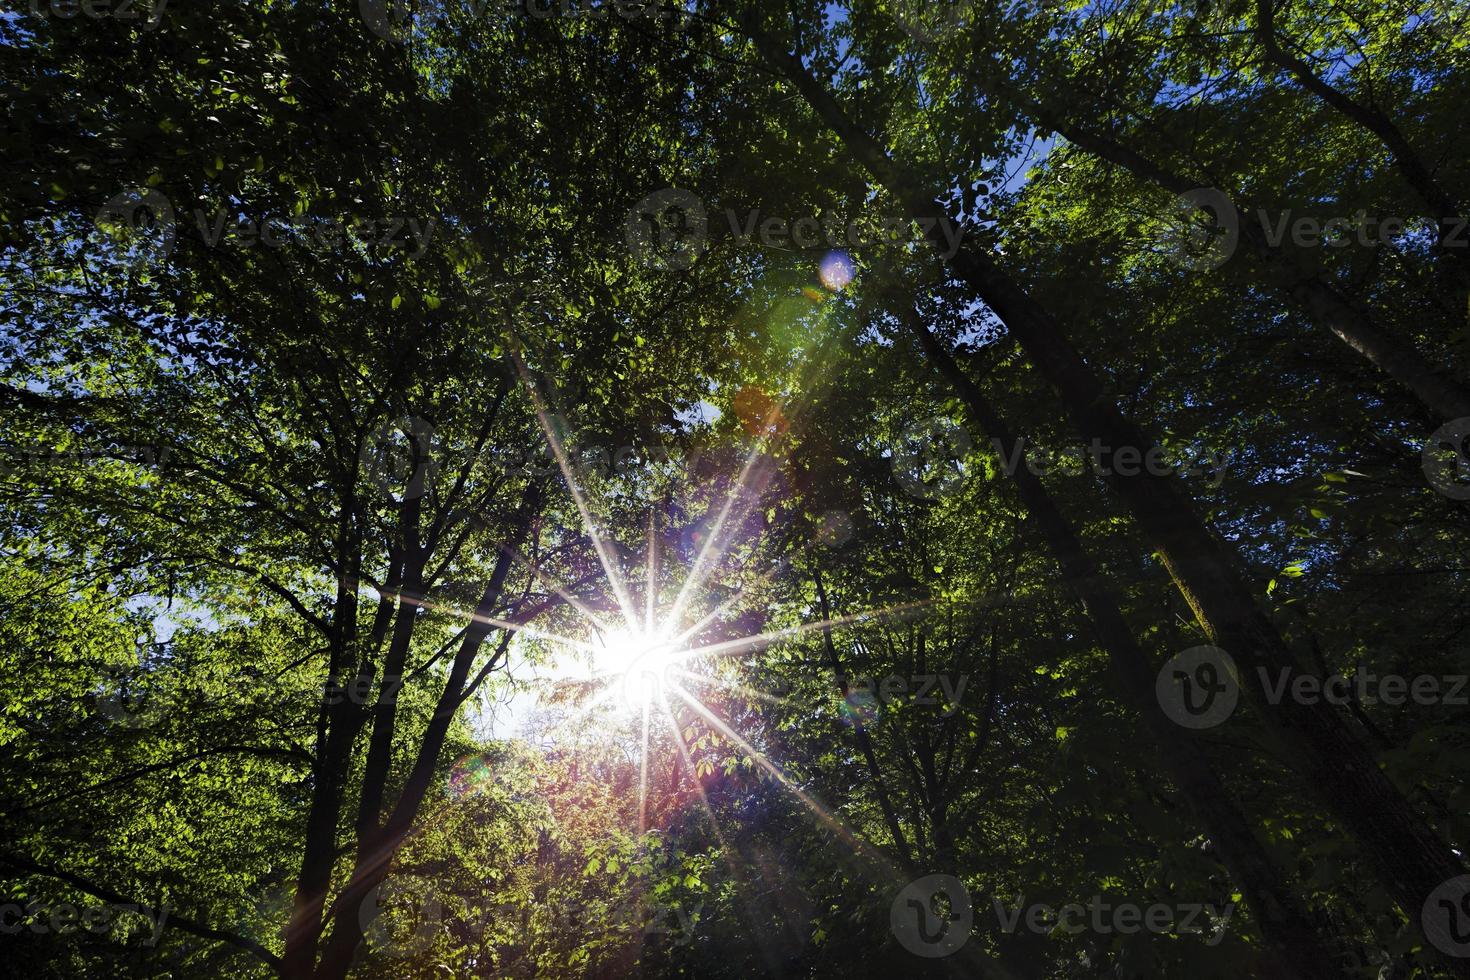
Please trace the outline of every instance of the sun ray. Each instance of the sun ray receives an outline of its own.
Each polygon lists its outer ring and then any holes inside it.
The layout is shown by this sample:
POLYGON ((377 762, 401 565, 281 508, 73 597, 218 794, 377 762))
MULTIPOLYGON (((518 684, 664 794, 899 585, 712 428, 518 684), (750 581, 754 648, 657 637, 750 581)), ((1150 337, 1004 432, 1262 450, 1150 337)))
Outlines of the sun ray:
POLYGON ((785 640, 813 631, 840 627, 872 619, 888 617, 901 618, 911 615, 917 615, 924 609, 935 604, 939 600, 930 599, 898 604, 882 609, 850 614, 839 617, 801 624, 755 635, 682 650, 676 655, 679 661, 701 656, 727 656, 760 650, 785 640))
POLYGON ((712 685, 728 690, 732 690, 746 697, 780 706, 788 703, 786 699, 777 697, 725 678, 720 678, 710 675, 698 674, 675 667, 669 667, 669 673, 685 680, 712 685))
POLYGON ((647 799, 650 709, 650 698, 644 697, 642 707, 642 730, 640 764, 639 823, 639 834, 645 833, 647 827, 647 799))
POLYGON ((428 600, 422 597, 382 590, 379 594, 396 600, 405 604, 448 613, 501 629, 524 634, 529 637, 548 640, 576 649, 595 649, 590 643, 553 633, 527 623, 519 623, 465 610, 451 604, 428 600))
MULTIPOLYGON (((692 695, 675 684, 669 684, 676 695, 724 736, 729 739, 772 776, 799 801, 818 822, 851 847, 852 866, 875 881, 891 886, 906 884, 912 880, 913 873, 906 870, 876 846, 850 829, 813 796, 800 788, 777 766, 692 695)), ((976 975, 993 977, 997 980, 1016 980, 1016 976, 982 950, 972 947, 962 954, 976 975)))
POLYGON ((865 852, 869 852, 887 862, 874 846, 853 833, 813 797, 800 787, 783 771, 690 693, 675 682, 668 685, 674 694, 701 716, 723 736, 733 742, 755 762, 768 772, 800 801, 821 823, 847 843, 865 852))
POLYGON ((623 617, 629 629, 637 629, 635 609, 614 556, 610 555, 608 545, 591 514, 580 484, 573 471, 560 439, 554 431, 543 400, 523 360, 517 351, 515 358, 517 368, 530 393, 535 413, 583 523, 618 602, 623 617))
POLYGON ((548 586, 552 592, 566 600, 571 607, 600 631, 611 631, 613 627, 600 618, 595 610, 573 594, 564 586, 510 544, 500 544, 499 548, 524 565, 530 573, 548 586))
POLYGON ((736 592, 716 606, 698 620, 675 636, 671 642, 681 644, 727 612, 753 589, 767 583, 784 568, 784 563, 778 562, 770 569, 760 574, 755 581, 742 584, 736 592))
POLYGON ((795 554, 772 564, 771 568, 757 575, 754 580, 742 584, 737 591, 698 620, 675 636, 671 641, 676 645, 681 644, 699 632, 703 628, 723 615, 751 591, 768 583, 778 574, 789 569, 792 558, 804 555, 814 547, 814 542, 807 542, 795 554))
POLYGON ((739 475, 727 493, 719 513, 696 557, 670 609, 668 619, 670 623, 677 624, 681 618, 690 596, 691 591, 702 586, 709 573, 711 553, 724 532, 724 527, 734 506, 746 493, 749 477, 767 442, 764 438, 757 438, 752 444, 743 464, 739 475))
MULTIPOLYGON (((560 726, 574 730, 584 720, 591 717, 594 712, 615 697, 617 693, 617 687, 605 683, 589 700, 577 707, 560 722, 560 726)), ((589 684, 593 679, 589 678, 573 682, 585 685, 589 684)))
POLYGON ((645 615, 643 629, 645 633, 653 634, 659 632, 655 620, 655 613, 658 589, 658 542, 656 522, 657 510, 650 507, 647 540, 647 560, 645 580, 645 615))
MULTIPOLYGON (((670 610, 669 619, 671 625, 677 624, 682 617, 691 590, 701 587, 709 573, 706 567, 707 557, 722 533, 733 503, 745 491, 750 472, 771 439, 784 433, 774 431, 776 420, 784 418, 791 412, 792 399, 789 394, 771 402, 769 407, 761 417, 756 428, 760 435, 754 440, 745 460, 740 474, 727 497, 710 535, 703 545, 670 610)), ((819 368, 818 358, 806 357, 800 369, 792 372, 798 383, 804 386, 819 368)), ((823 321, 832 315, 824 310, 820 315, 823 321)), ((698 627, 685 633, 697 632, 698 627)))
MULTIPOLYGON (((750 888, 747 877, 733 857, 736 852, 721 828, 703 785, 696 774, 693 760, 665 691, 660 688, 658 695, 665 716, 669 719, 675 745, 684 763, 686 772, 693 786, 706 820, 720 847, 720 854, 735 883, 739 909, 753 935, 759 931, 756 919, 751 913, 750 888)), ((765 946, 760 945, 762 956, 767 962, 772 973, 779 973, 780 965, 771 956, 765 946)))

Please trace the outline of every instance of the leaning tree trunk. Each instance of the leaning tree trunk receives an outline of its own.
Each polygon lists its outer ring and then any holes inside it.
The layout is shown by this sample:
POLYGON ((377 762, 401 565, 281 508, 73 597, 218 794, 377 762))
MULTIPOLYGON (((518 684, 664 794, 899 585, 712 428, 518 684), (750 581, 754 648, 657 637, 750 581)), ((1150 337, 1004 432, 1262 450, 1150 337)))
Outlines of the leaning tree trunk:
MULTIPOLYGON (((1364 848, 1381 884, 1422 935, 1421 906, 1439 885, 1466 872, 1461 861, 1417 813, 1334 706, 1321 701, 1310 705, 1287 698, 1273 704, 1264 683, 1271 670, 1295 664, 1283 638, 1258 606, 1233 556, 1203 525, 1175 482, 1143 472, 1125 477, 1111 464, 1105 474, 1110 486, 1122 498, 1209 637, 1228 651, 1240 666, 1245 688, 1286 756, 1364 848)), ((1098 375, 1071 345, 1049 314, 983 252, 968 241, 947 264, 999 317, 1062 400, 1076 428, 1085 438, 1138 461, 1159 450, 1108 396, 1098 375)), ((948 214, 896 166, 879 143, 849 120, 839 105, 798 60, 753 22, 746 25, 762 54, 788 78, 855 157, 941 247, 948 214)), ((1449 966, 1457 975, 1470 978, 1470 961, 1456 960, 1449 966)))
POLYGON ((1185 797, 1197 821, 1205 827, 1253 913, 1270 948, 1263 976, 1304 980, 1334 980, 1338 975, 1327 939, 1319 934, 1307 908, 1264 848, 1207 759, 1195 733, 1175 726, 1165 715, 1155 695, 1154 670, 1121 612, 1121 600, 1088 556, 1077 535, 1042 482, 1024 463, 1022 443, 975 383, 909 307, 899 313, 932 364, 959 395, 976 425, 991 436, 997 447, 1010 446, 1015 459, 1006 468, 1028 513, 1035 521, 1061 569, 1063 578, 1083 605, 1098 640, 1109 656, 1111 678, 1124 699, 1143 719, 1168 770, 1185 797))

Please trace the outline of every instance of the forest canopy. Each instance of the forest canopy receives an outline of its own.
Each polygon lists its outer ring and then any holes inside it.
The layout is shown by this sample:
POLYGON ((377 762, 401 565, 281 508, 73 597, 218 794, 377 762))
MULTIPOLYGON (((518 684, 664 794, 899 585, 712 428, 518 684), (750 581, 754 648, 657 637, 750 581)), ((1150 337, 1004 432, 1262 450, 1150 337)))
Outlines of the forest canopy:
POLYGON ((0 406, 0 963, 23 977, 909 977, 1470 978, 1470 125, 1470 6, 1459 0, 848 0, 843 4, 635 0, 26 0, 0 12, 0 406))

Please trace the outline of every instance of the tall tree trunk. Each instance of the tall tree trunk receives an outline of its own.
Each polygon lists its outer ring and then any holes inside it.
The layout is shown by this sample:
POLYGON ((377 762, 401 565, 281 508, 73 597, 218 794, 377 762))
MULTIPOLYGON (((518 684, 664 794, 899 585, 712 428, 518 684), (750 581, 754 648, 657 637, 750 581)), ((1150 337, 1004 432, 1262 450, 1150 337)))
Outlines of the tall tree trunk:
POLYGON ((363 783, 356 824, 360 859, 363 847, 378 829, 384 793, 391 765, 393 740, 396 730, 397 704, 403 681, 403 676, 420 607, 424 598, 421 557, 408 558, 408 566, 399 594, 398 609, 374 707, 368 753, 364 768, 363 783))
POLYGON ((1264 976, 1305 980, 1331 980, 1341 974, 1334 966, 1330 941, 1319 934, 1311 916, 1282 871, 1274 863, 1207 759, 1195 733, 1178 727, 1164 714, 1155 694, 1155 672, 1121 612, 1122 602, 1087 554, 1080 540, 1039 477, 1026 466, 1023 447, 1005 420, 906 302, 898 313, 932 365, 959 395, 977 427, 991 436, 1002 460, 1013 460, 1007 469, 1022 501, 1056 559, 1067 584, 1081 602, 1099 642, 1109 656, 1110 676, 1124 701, 1141 716, 1168 771, 1181 790, 1195 818, 1216 844, 1220 858, 1237 882, 1272 951, 1264 976))
MULTIPOLYGON (((970 241, 947 261, 952 272, 972 289, 1004 323, 1061 398, 1076 428, 1086 438, 1108 448, 1104 478, 1127 505, 1208 636, 1231 654, 1242 668, 1243 684, 1284 754, 1362 845, 1380 883, 1422 935, 1421 905, 1442 882, 1465 873, 1463 863, 1423 820, 1332 704, 1268 698, 1265 681, 1274 670, 1295 665, 1285 641, 1259 607, 1233 556, 1202 524, 1176 483, 1132 464, 1138 475, 1122 476, 1115 461, 1161 458, 1160 450, 1118 409, 1095 372, 1074 349, 1050 315, 970 241)), ((850 152, 940 245, 949 216, 938 203, 913 184, 870 135, 849 121, 841 107, 800 61, 752 21, 746 25, 763 56, 789 78, 818 115, 836 132, 850 152)), ((1470 977, 1470 962, 1456 960, 1448 965, 1459 976, 1470 977)))
POLYGON ((340 678, 354 669, 358 612, 357 579, 359 539, 350 529, 352 508, 344 503, 341 534, 337 550, 338 582, 334 608, 328 680, 322 692, 311 801, 292 911, 286 933, 282 973, 289 978, 311 978, 315 967, 318 940, 323 927, 323 909, 336 859, 336 833, 349 766, 352 745, 360 725, 360 714, 349 699, 341 696, 340 678))
MULTIPOLYGON (((450 672, 424 734, 412 768, 387 820, 359 844, 352 874, 336 900, 332 928, 315 975, 320 980, 343 980, 365 933, 361 913, 364 903, 384 880, 395 857, 409 833, 431 784, 449 729, 460 706, 488 670, 483 670, 475 682, 467 685, 474 662, 493 628, 489 621, 503 593, 517 539, 510 548, 502 549, 451 667, 450 672)), ((529 491, 518 516, 517 540, 529 526, 540 493, 534 489, 529 491)))

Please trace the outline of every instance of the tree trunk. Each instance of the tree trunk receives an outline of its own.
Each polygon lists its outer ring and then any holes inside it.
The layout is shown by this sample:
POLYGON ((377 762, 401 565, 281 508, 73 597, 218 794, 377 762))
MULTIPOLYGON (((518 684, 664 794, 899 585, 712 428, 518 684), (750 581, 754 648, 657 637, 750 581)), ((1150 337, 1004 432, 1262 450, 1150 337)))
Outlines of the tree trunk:
POLYGON ((1155 692, 1155 671, 1122 614, 1120 599, 1101 575, 1039 477, 1028 468, 1018 438, 973 381, 906 304, 899 313, 932 364, 960 396, 978 428, 990 434, 1003 460, 1014 459, 1008 470, 1024 506, 1035 521, 1061 569, 1064 580, 1082 603, 1100 644, 1108 653, 1111 677, 1124 701, 1142 717, 1167 769, 1183 793, 1195 817, 1216 844, 1220 858, 1240 888, 1272 951, 1263 976, 1304 980, 1331 980, 1340 975, 1333 965, 1330 942, 1319 934, 1310 914, 1278 867, 1274 864, 1207 759, 1194 733, 1173 724, 1160 707, 1155 692))
MULTIPOLYGON (((1073 348, 1050 315, 970 241, 947 264, 1004 323, 1060 397, 1080 434, 1108 449, 1104 477, 1128 507, 1207 634, 1239 662, 1245 688, 1283 752, 1360 843, 1386 891, 1422 936, 1421 905, 1442 882, 1465 873, 1463 863, 1423 820, 1330 703, 1303 704, 1287 697, 1273 704, 1263 683, 1272 670, 1295 664, 1283 639, 1258 606, 1232 556, 1205 528, 1176 484, 1137 465, 1137 475, 1122 476, 1115 463, 1121 454, 1136 460, 1161 457, 1159 449, 1117 408, 1094 371, 1073 348)), ((942 233, 950 219, 941 206, 914 185, 871 136, 850 122, 834 98, 812 77, 803 64, 752 22, 747 26, 761 53, 789 78, 820 117, 838 134, 847 148, 943 250, 942 233)), ((1470 977, 1470 962, 1459 959, 1448 965, 1459 976, 1470 977)))
MULTIPOLYGON (((513 548, 502 549, 453 664, 421 742, 412 770, 386 822, 359 843, 352 875, 335 902, 337 912, 315 976, 320 980, 343 980, 365 935, 361 911, 363 904, 386 877, 393 860, 410 831, 430 785, 450 726, 467 693, 466 684, 475 659, 493 628, 488 619, 502 595, 511 564, 513 548)), ((521 529, 528 527, 536 491, 529 491, 521 513, 521 529)))
POLYGON ((351 507, 344 503, 341 535, 337 550, 337 593, 334 606, 332 641, 328 678, 322 694, 311 799, 297 884, 285 940, 282 975, 297 980, 312 977, 316 961, 317 943, 323 927, 323 909, 336 859, 336 835, 353 743, 361 721, 350 700, 342 696, 338 678, 353 668, 358 612, 356 571, 359 538, 349 530, 351 507))

